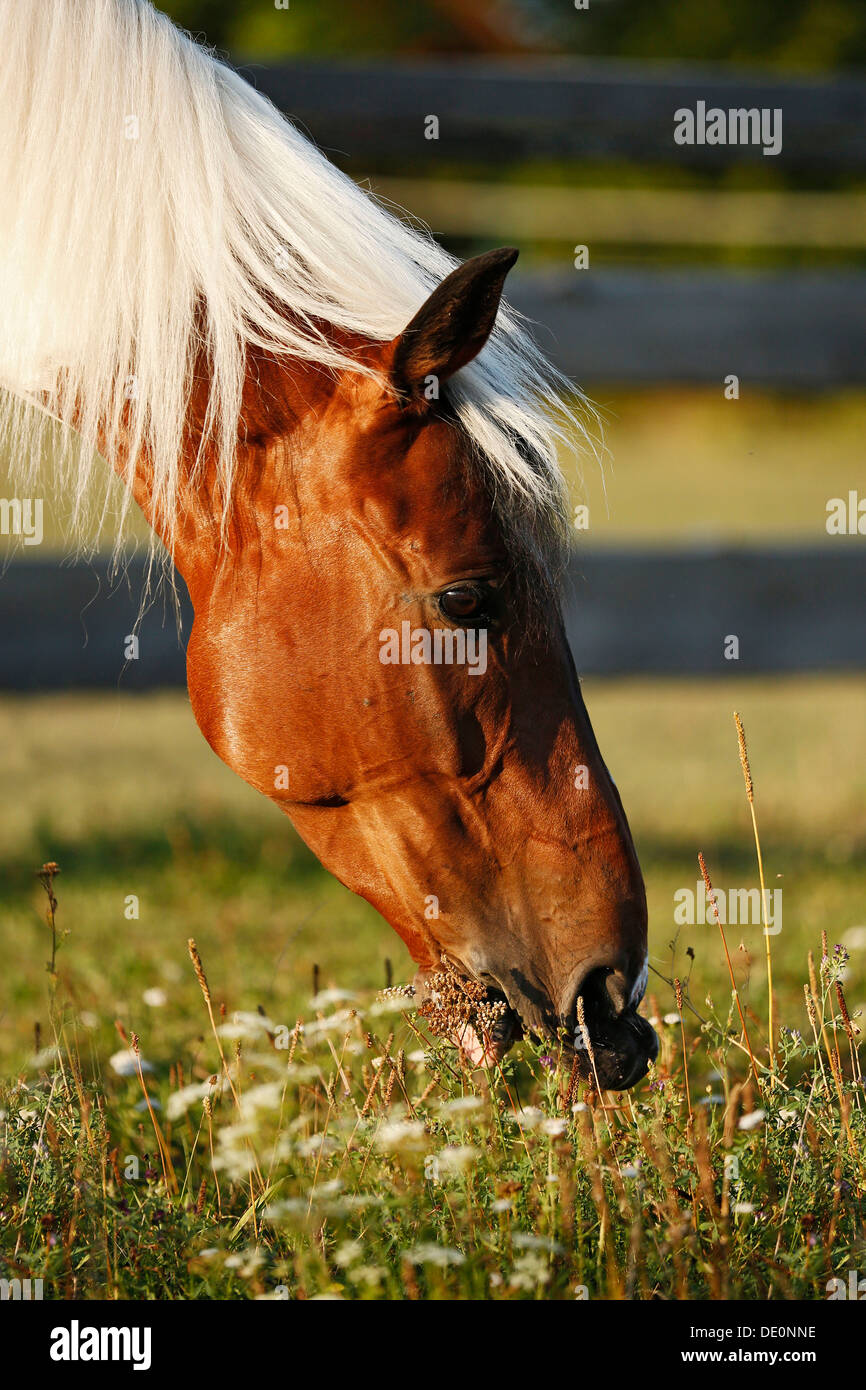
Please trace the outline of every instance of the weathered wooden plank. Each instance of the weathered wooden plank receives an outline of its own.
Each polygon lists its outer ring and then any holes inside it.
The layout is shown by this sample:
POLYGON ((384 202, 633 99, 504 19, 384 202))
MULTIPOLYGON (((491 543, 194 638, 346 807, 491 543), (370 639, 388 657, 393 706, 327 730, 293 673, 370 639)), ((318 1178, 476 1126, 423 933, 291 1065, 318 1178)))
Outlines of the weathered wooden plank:
MULTIPOLYGON (((134 631, 144 580, 143 562, 131 560, 120 578, 112 576, 108 561, 97 559, 87 562, 13 561, 0 576, 0 689, 24 690, 102 687, 137 690, 182 684, 185 679, 185 645, 178 635, 176 621, 164 597, 158 598, 146 613, 139 629, 139 659, 127 661, 124 654, 128 638, 134 631)), ((178 577, 178 590, 182 600, 184 634, 188 636, 193 613, 183 583, 178 577)))
POLYGON ((781 80, 696 65, 652 65, 552 57, 543 59, 332 62, 298 60, 283 64, 249 64, 240 69, 257 87, 300 124, 314 140, 354 174, 392 160, 410 161, 418 174, 443 162, 505 163, 528 159, 633 160, 643 164, 662 162, 705 169, 765 159, 777 169, 861 171, 866 165, 866 83, 856 79, 789 78, 781 80), (780 154, 767 158, 756 145, 675 145, 673 113, 684 106, 694 110, 699 100, 709 108, 782 109, 783 145, 780 154), (439 139, 425 139, 425 120, 430 114, 439 117, 439 139))
POLYGON ((764 550, 684 550, 678 553, 640 552, 597 552, 574 556, 568 589, 566 626, 579 672, 611 674, 643 673, 735 676, 757 673, 863 669, 866 665, 866 549, 861 542, 840 540, 837 546, 764 550), (726 638, 737 637, 740 655, 734 660, 725 657, 726 638))
POLYGON ((731 373, 738 376, 742 385, 819 389, 866 382, 866 275, 854 272, 736 272, 697 270, 657 271, 590 271, 556 271, 509 278, 508 291, 513 303, 533 320, 539 343, 568 375, 584 385, 594 382, 719 382, 731 373))
MULTIPOLYGON (((574 555, 566 595, 566 626, 581 673, 636 673, 729 675, 777 671, 866 669, 866 548, 854 539, 818 549, 638 551, 588 551, 574 555), (724 641, 733 634, 739 638, 739 660, 725 660, 724 641)), ((184 638, 179 638, 172 615, 157 603, 141 624, 138 661, 125 662, 124 649, 137 613, 143 566, 132 562, 122 583, 110 584, 106 562, 65 566, 41 562, 14 562, 0 577, 0 689, 26 691, 78 688, 142 689, 182 685, 185 679, 184 638)), ((188 637, 192 613, 181 583, 185 633, 188 637)))

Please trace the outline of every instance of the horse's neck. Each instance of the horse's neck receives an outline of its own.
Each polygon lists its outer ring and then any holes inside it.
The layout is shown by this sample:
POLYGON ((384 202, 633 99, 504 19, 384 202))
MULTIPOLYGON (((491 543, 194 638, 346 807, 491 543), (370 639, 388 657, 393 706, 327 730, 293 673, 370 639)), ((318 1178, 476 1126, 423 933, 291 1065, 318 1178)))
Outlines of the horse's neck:
MULTIPOLYGON (((194 374, 182 451, 175 523, 174 562, 191 590, 233 551, 255 542, 261 516, 269 508, 284 480, 274 467, 274 457, 292 458, 295 439, 308 416, 324 410, 336 387, 334 376, 316 364, 297 359, 288 363, 268 353, 252 349, 248 358, 228 525, 223 529, 224 489, 216 464, 216 447, 205 439, 210 384, 205 361, 198 362, 194 374)), ((107 461, 130 489, 147 522, 165 544, 169 530, 154 498, 152 469, 146 448, 138 458, 131 476, 128 457, 117 453, 107 461)), ((339 335, 358 357, 371 356, 378 350, 376 345, 339 335)))

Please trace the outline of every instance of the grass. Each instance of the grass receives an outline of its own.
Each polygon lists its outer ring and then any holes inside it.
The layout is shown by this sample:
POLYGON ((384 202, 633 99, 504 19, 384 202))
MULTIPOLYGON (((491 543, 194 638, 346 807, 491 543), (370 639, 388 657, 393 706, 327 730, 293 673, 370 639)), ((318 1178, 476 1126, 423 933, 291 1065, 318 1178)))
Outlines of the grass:
POLYGON ((863 1002, 866 680, 737 681, 736 698, 748 736, 767 888, 784 884, 784 929, 772 942, 779 1066, 770 1084, 764 939, 760 927, 724 928, 759 1080, 751 1072, 718 926, 675 926, 672 892, 695 883, 702 849, 716 890, 759 882, 727 682, 586 682, 588 705, 632 821, 649 887, 653 968, 645 1012, 657 1018, 663 1046, 653 1075, 627 1096, 596 1096, 548 1046, 520 1044, 495 1074, 464 1071, 455 1052, 428 1035, 404 996, 380 997, 386 979, 407 980, 411 969, 398 941, 369 909, 322 873, 276 810, 222 768, 200 739, 181 695, 44 697, 0 700, 0 744, 4 751, 2 948, 11 965, 0 988, 0 1276, 43 1278, 46 1297, 189 1298, 825 1298, 827 1280, 864 1260, 863 1092, 836 985, 842 983, 855 1030, 863 1002), (57 859, 57 973, 45 913, 49 899, 32 871, 57 859), (192 936, 200 950, 217 1040, 186 941, 192 936))
POLYGON ((681 546, 684 542, 765 546, 797 543, 812 545, 839 544, 826 534, 827 501, 857 487, 862 474, 860 451, 866 417, 866 393, 856 390, 825 395, 797 396, 755 391, 742 381, 740 400, 725 400, 722 387, 632 391, 592 389, 592 395, 604 419, 603 437, 608 451, 603 470, 592 460, 584 461, 581 481, 574 476, 574 500, 589 505, 590 525, 577 539, 584 545, 643 545, 668 548, 681 546))

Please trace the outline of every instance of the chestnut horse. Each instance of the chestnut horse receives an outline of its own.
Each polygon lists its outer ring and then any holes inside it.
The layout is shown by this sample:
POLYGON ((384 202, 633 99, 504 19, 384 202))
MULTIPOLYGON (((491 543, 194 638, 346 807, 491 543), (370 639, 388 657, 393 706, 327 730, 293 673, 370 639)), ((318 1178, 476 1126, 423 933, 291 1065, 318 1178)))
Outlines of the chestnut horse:
POLYGON ((92 460, 98 451, 123 482, 117 535, 131 495, 189 588, 195 615, 186 658, 194 717, 214 750, 237 774, 277 803, 324 865, 395 927, 416 962, 419 995, 444 958, 501 1004, 495 1029, 458 1038, 472 1062, 498 1059, 521 1030, 568 1039, 589 1072, 579 997, 600 1085, 625 1089, 644 1074, 658 1041, 637 1011, 647 980, 646 892, 621 803, 594 738, 563 628, 555 586, 566 512, 555 447, 572 425, 568 385, 546 364, 501 293, 517 252, 498 249, 457 266, 430 238, 395 219, 339 172, 251 87, 142 0, 18 0, 0 10, 0 365, 6 445, 25 479, 53 418, 65 426, 59 472, 80 525, 92 460))

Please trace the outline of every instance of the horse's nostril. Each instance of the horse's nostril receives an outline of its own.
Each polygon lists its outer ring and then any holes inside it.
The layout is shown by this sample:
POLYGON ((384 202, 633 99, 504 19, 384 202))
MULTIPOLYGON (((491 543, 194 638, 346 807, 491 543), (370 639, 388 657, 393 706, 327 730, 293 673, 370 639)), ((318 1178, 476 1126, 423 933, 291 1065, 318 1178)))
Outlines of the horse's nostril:
POLYGON ((627 986, 624 977, 618 972, 611 972, 605 980, 605 992, 608 1006, 617 1018, 629 1009, 631 1001, 631 991, 627 986))
POLYGON ((597 1020, 600 1016, 608 1016, 612 1013, 613 998, 610 994, 607 985, 611 973, 607 967, 596 967, 583 979, 577 992, 568 1019, 577 1022, 578 1008, 578 1000, 583 1000, 583 1012, 587 1021, 592 1018, 597 1020))
POLYGON ((584 996, 587 1005, 592 1004, 601 1013, 617 1018, 635 1009, 642 995, 642 991, 636 991, 634 979, 622 969, 607 966, 602 966, 595 969, 587 976, 578 993, 584 996))

